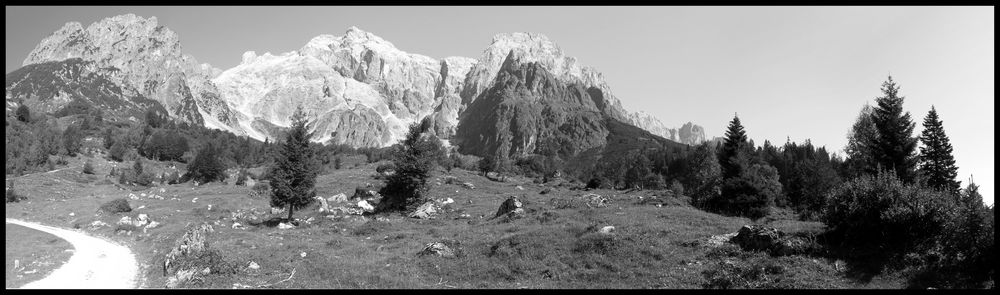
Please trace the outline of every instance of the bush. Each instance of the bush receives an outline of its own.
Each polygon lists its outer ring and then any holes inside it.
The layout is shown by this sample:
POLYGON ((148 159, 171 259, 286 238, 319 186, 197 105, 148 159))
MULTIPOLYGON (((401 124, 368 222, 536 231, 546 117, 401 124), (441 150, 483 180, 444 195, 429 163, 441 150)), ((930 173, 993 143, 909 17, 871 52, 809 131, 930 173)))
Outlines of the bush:
POLYGON ((22 104, 15 111, 17 119, 22 122, 30 122, 31 118, 29 109, 26 105, 22 104))
POLYGON ((774 205, 774 201, 782 192, 776 168, 769 165, 754 164, 734 178, 724 179, 720 196, 707 200, 706 205, 709 210, 731 215, 742 216, 757 219, 770 214, 770 207, 774 205))
POLYGON ((948 213, 954 206, 948 201, 950 197, 902 183, 893 173, 880 172, 875 176, 863 176, 843 184, 832 191, 821 220, 829 227, 830 236, 849 252, 863 258, 871 258, 879 269, 888 261, 902 257, 905 253, 930 249, 935 242, 935 238, 945 229, 948 221, 948 213))
POLYGON ((95 174, 94 168, 91 160, 87 160, 84 164, 82 173, 83 172, 85 174, 95 174))
POLYGON ((216 181, 222 181, 226 178, 225 171, 226 168, 221 161, 218 149, 211 144, 208 144, 201 149, 195 157, 189 166, 185 178, 189 180, 194 180, 202 183, 206 183, 216 181))
POLYGON ((111 160, 118 162, 122 162, 125 158, 125 154, 128 149, 124 142, 119 141, 115 141, 111 146, 108 154, 111 160))
POLYGON ((181 178, 179 172, 175 171, 172 172, 172 173, 168 175, 166 179, 166 183, 171 185, 181 183, 180 180, 181 178))
POLYGON ((238 171, 238 174, 236 178, 235 185, 240 186, 242 186, 246 184, 246 180, 248 179, 249 175, 248 171, 246 169, 242 168, 238 171))
POLYGON ((100 206, 101 211, 113 214, 120 213, 131 212, 132 210, 128 203, 127 199, 123 198, 115 199, 105 203, 100 206))
POLYGON ((597 189, 602 187, 605 182, 599 177, 595 177, 590 179, 587 183, 585 187, 587 189, 597 189))
POLYGON ((684 195, 684 188, 682 184, 677 180, 676 179, 671 182, 669 189, 670 190, 676 195, 684 195))
POLYGON ((184 161, 183 156, 189 149, 188 143, 186 138, 173 131, 156 131, 144 142, 139 150, 140 154, 145 157, 161 161, 184 161))
POLYGON ((74 124, 67 127, 64 131, 62 135, 63 141, 63 146, 65 150, 67 155, 71 156, 75 156, 80 150, 82 142, 84 135, 82 130, 76 125, 74 124))
POLYGON ((385 163, 381 164, 376 167, 376 172, 381 174, 389 171, 393 171, 395 170, 395 166, 394 164, 390 162, 391 163, 385 163))
POLYGON ((16 191, 13 184, 9 185, 11 186, 5 188, 6 201, 5 203, 19 202, 27 199, 27 197, 16 192, 16 191))

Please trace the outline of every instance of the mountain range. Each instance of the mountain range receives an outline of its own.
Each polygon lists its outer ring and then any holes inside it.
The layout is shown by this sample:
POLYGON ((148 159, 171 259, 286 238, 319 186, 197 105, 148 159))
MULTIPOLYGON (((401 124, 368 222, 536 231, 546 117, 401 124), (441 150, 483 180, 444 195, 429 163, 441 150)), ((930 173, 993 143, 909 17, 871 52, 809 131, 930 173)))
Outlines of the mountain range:
POLYGON ((297 106, 303 106, 313 123, 314 141, 358 147, 386 147, 401 140, 409 124, 430 118, 436 136, 468 153, 482 155, 503 151, 512 155, 534 153, 544 144, 572 143, 578 151, 606 145, 610 130, 608 119, 637 127, 653 135, 684 144, 696 144, 706 140, 702 127, 689 123, 678 129, 669 128, 648 113, 626 111, 599 72, 564 54, 559 46, 544 35, 533 33, 506 33, 496 35, 479 58, 449 57, 438 59, 402 51, 388 41, 353 26, 341 36, 323 35, 314 37, 297 50, 280 54, 246 52, 238 66, 224 70, 199 62, 192 56, 183 54, 178 35, 158 23, 155 17, 145 18, 129 14, 104 19, 85 27, 72 21, 41 41, 23 62, 23 67, 6 75, 7 111, 22 103, 34 110, 54 112, 77 100, 102 108, 114 119, 138 121, 146 110, 161 112, 177 120, 263 140, 277 138, 297 106))

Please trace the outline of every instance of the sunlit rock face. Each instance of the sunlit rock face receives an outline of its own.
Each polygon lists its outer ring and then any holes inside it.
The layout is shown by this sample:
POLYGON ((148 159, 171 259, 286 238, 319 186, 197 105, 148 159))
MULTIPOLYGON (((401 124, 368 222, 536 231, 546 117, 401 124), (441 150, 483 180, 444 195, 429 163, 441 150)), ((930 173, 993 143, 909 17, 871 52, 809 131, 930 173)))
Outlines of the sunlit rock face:
POLYGON ((182 54, 178 36, 171 30, 158 24, 155 17, 145 18, 130 14, 103 19, 85 28, 78 22, 68 23, 48 37, 42 40, 23 62, 25 66, 35 64, 78 58, 86 62, 93 63, 94 67, 108 70, 115 73, 110 80, 129 91, 135 91, 137 95, 152 99, 162 104, 171 116, 193 124, 210 124, 233 125, 232 113, 216 94, 210 79, 222 71, 205 64, 200 64, 192 57, 182 54))
MULTIPOLYGON (((499 96, 490 92, 498 82, 513 83, 515 76, 530 72, 540 73, 553 83, 574 89, 579 93, 544 86, 534 87, 535 80, 521 81, 522 86, 502 85, 497 90, 532 89, 531 98, 560 106, 552 110, 583 110, 639 127, 662 137, 683 142, 685 137, 675 129, 667 128, 657 118, 642 112, 632 113, 625 110, 600 73, 568 56, 553 42, 543 35, 532 33, 499 33, 477 59, 462 57, 435 58, 401 51, 390 42, 352 26, 340 36, 322 35, 314 37, 298 50, 280 54, 245 52, 241 64, 224 71, 196 61, 193 57, 183 54, 179 38, 172 30, 158 24, 155 17, 145 18, 129 14, 103 19, 84 28, 80 23, 68 23, 41 42, 24 61, 25 66, 73 60, 72 67, 86 66, 101 74, 99 80, 118 86, 119 99, 142 98, 157 102, 172 118, 255 138, 277 140, 297 107, 302 106, 311 122, 315 141, 359 147, 382 147, 391 145, 403 138, 409 125, 427 118, 433 123, 432 133, 449 141, 457 134, 459 123, 486 117, 469 117, 467 110, 479 99, 499 96)), ((543 131, 523 129, 537 124, 519 126, 526 136, 510 149, 517 151, 532 151, 543 131)), ((541 125, 570 119, 554 112, 536 114, 541 125)), ((45 66, 33 70, 56 68, 45 66)), ((597 144, 599 139, 585 141, 597 144)))

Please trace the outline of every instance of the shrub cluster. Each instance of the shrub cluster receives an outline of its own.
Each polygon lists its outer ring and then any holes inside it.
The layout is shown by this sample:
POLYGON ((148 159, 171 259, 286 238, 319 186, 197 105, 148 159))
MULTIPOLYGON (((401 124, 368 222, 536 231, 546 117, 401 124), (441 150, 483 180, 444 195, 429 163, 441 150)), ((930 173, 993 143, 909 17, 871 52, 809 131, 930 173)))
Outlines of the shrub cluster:
POLYGON ((132 210, 128 203, 127 199, 123 198, 118 198, 120 199, 115 199, 107 202, 99 206, 101 211, 114 214, 118 213, 131 212, 132 210))

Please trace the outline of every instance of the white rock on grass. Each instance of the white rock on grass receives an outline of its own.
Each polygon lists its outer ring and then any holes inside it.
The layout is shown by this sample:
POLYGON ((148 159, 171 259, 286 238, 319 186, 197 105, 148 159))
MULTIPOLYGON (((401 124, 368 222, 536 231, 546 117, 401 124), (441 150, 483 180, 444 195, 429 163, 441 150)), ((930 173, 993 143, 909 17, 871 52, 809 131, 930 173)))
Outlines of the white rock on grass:
POLYGON ((283 223, 279 223, 278 228, 283 230, 288 229, 296 228, 295 227, 295 226, 291 224, 282 222, 283 223))
POLYGON ((375 208, 365 200, 362 200, 357 203, 358 207, 362 209, 366 212, 374 212, 374 210, 375 208))
POLYGON ((615 227, 613 226, 604 226, 597 232, 604 234, 609 234, 615 231, 615 227))
POLYGON ((260 269, 260 265, 257 263, 253 261, 250 261, 248 268, 255 270, 256 270, 260 269))

